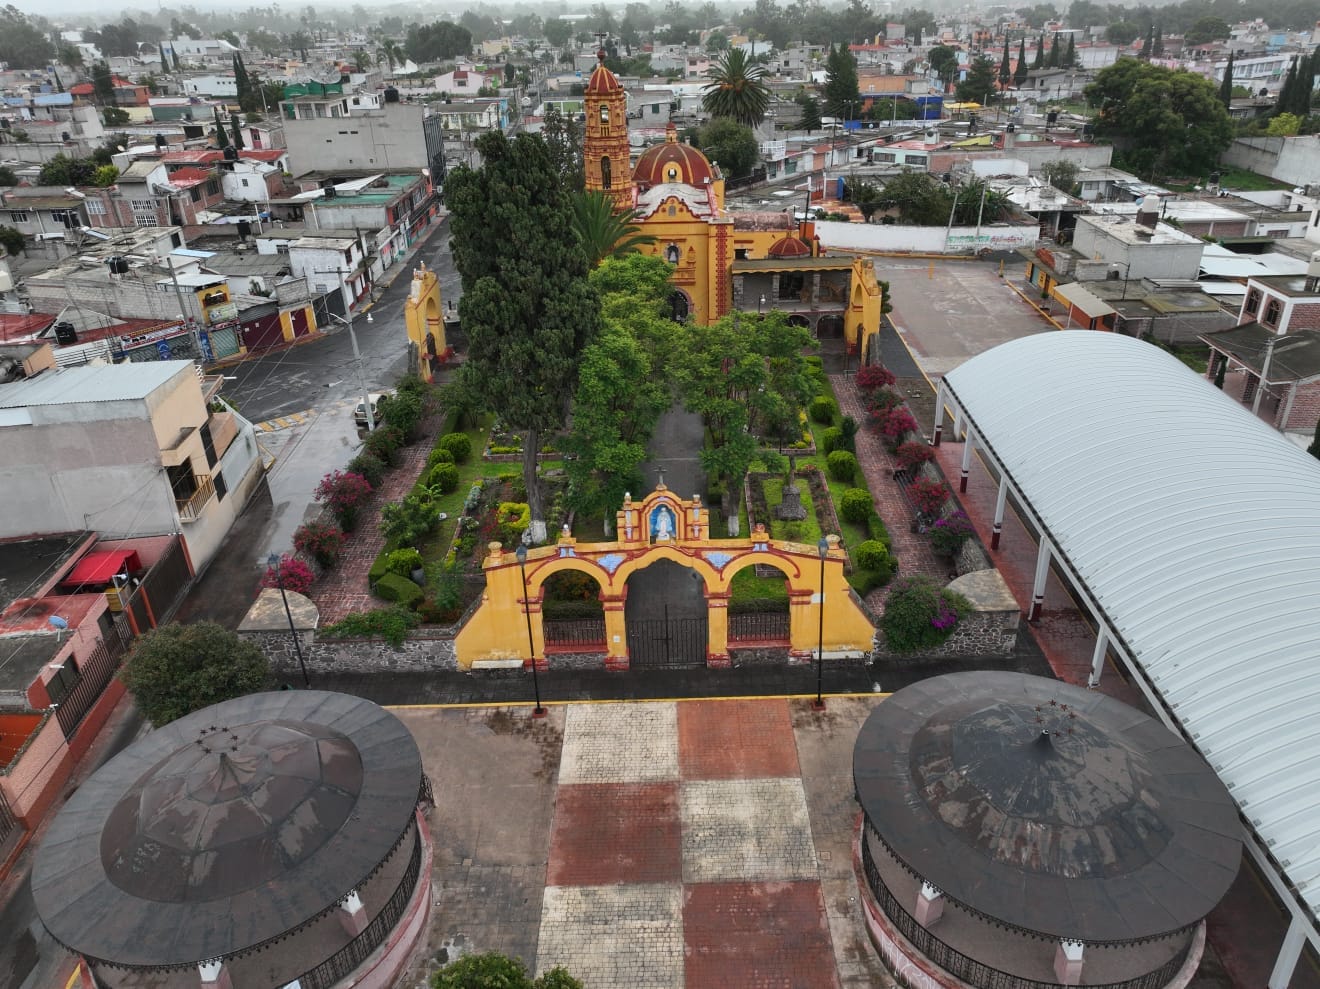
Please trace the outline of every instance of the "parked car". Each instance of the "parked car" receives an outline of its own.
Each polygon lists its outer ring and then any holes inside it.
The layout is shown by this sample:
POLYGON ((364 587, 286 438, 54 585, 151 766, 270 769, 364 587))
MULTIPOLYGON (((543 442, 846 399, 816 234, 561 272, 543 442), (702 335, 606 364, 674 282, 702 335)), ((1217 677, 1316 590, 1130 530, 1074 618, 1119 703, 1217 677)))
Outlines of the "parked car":
MULTIPOLYGON (((385 402, 395 394, 392 390, 387 392, 369 393, 368 397, 371 403, 372 411, 371 424, 373 428, 381 422, 382 407, 385 402)), ((354 413, 354 420, 358 427, 364 429, 368 428, 368 418, 366 408, 363 402, 357 402, 354 413)))

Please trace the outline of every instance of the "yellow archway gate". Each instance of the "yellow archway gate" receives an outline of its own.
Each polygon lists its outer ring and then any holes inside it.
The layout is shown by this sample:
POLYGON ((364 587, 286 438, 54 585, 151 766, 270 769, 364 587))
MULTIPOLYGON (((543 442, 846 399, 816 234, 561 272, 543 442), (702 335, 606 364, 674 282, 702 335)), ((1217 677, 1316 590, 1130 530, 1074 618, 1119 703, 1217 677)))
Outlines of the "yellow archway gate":
POLYGON ((835 659, 868 655, 875 629, 852 594, 844 575, 845 555, 832 534, 823 570, 817 546, 770 539, 761 526, 745 539, 711 539, 708 512, 698 497, 679 499, 662 483, 640 503, 628 497, 617 514, 616 541, 581 544, 565 531, 555 544, 530 550, 525 561, 527 596, 524 602, 522 575, 515 553, 492 542, 483 565, 487 583, 480 605, 457 635, 455 645, 458 665, 465 670, 528 664, 535 654, 539 669, 547 666, 541 606, 546 579, 565 570, 583 572, 597 581, 604 610, 604 665, 621 671, 629 667, 625 610, 628 577, 659 560, 670 560, 691 569, 703 582, 708 617, 707 666, 730 666, 728 608, 731 581, 738 571, 761 562, 784 573, 789 597, 789 657, 806 660, 815 655, 823 607, 825 657, 835 659), (528 641, 526 615, 531 619, 531 653, 528 641))
POLYGON ((416 347, 416 365, 413 369, 421 378, 429 383, 433 380, 435 365, 446 360, 452 353, 447 344, 442 315, 441 292, 437 275, 422 262, 414 271, 408 297, 404 307, 405 328, 410 342, 416 347))

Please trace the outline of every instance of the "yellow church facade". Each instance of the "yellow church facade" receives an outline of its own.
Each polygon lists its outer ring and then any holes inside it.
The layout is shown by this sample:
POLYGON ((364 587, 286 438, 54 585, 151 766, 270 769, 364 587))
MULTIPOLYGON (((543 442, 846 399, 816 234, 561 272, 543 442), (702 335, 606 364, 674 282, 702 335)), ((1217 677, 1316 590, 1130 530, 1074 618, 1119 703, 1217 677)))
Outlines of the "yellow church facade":
POLYGON ((733 311, 751 312, 782 311, 823 341, 843 339, 849 353, 865 355, 880 323, 883 300, 871 258, 848 255, 831 256, 821 249, 812 222, 795 222, 788 213, 730 213, 725 206, 724 177, 700 150, 679 141, 674 124, 668 126, 665 142, 645 150, 632 165, 627 157, 626 98, 615 76, 603 65, 603 54, 584 91, 586 123, 583 151, 587 188, 608 195, 618 211, 632 211, 634 224, 655 240, 644 251, 663 257, 673 266, 673 317, 711 323, 733 311))

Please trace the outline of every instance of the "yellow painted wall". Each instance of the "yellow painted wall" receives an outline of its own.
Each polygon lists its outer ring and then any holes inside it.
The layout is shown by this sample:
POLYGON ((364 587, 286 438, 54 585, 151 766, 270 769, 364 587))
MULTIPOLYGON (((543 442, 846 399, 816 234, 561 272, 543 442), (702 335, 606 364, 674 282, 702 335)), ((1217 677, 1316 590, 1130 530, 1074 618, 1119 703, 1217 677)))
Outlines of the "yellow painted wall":
POLYGON ((448 352, 443 321, 442 301, 438 277, 423 262, 414 271, 409 295, 404 308, 405 327, 409 340, 417 346, 418 366, 414 369, 427 383, 433 380, 433 361, 428 359, 428 355, 433 354, 438 358, 443 358, 448 352))

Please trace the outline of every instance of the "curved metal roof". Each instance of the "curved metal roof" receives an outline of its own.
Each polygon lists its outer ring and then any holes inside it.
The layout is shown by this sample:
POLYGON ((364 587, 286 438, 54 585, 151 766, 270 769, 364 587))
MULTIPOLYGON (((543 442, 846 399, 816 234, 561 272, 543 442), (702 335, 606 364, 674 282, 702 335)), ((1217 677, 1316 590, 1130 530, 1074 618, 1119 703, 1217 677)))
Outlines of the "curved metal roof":
POLYGON ((182 967, 249 951, 315 920, 372 875, 409 831, 423 776, 419 752, 411 734, 392 714, 361 698, 319 691, 282 691, 247 696, 206 708, 152 732, 99 769, 60 810, 37 854, 31 884, 39 915, 51 935, 71 950, 103 963, 126 968, 182 967))
POLYGON ((950 371, 944 381, 1072 570, 1085 585, 1127 651, 1229 789, 1242 811, 1313 913, 1320 905, 1320 668, 1320 464, 1166 352, 1144 342, 1114 334, 1078 331, 1040 334, 1001 345, 950 371))
POLYGON ((1106 695, 1047 678, 1004 672, 968 672, 931 678, 898 691, 866 719, 854 748, 854 779, 858 798, 872 826, 898 861, 958 903, 999 922, 1044 936, 1095 943, 1138 941, 1175 933, 1203 919, 1229 890, 1241 860, 1240 823, 1228 792, 1199 755, 1158 721, 1106 695))

